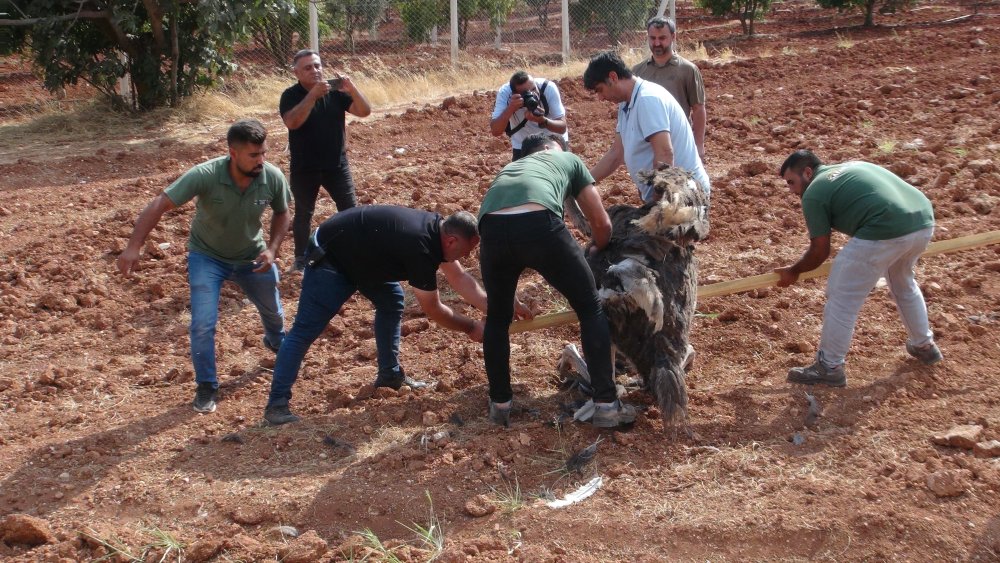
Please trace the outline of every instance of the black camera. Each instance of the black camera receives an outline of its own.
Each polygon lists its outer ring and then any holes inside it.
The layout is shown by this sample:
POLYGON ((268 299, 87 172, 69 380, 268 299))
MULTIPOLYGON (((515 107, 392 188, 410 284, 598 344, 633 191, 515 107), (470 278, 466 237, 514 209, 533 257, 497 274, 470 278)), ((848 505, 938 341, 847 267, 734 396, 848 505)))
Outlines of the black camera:
POLYGON ((539 108, 540 100, 538 95, 532 89, 521 94, 523 106, 537 116, 541 116, 544 115, 544 111, 539 108))

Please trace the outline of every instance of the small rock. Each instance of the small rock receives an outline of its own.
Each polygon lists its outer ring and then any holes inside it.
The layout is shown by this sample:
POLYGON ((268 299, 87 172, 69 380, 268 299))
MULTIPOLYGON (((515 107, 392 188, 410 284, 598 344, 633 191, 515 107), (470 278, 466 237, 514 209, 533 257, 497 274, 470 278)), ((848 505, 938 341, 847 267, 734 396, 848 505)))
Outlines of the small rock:
POLYGON ((976 48, 981 48, 988 47, 989 43, 985 41, 980 38, 976 38, 970 42, 970 46, 976 48))
POLYGON ((934 435, 931 440, 934 444, 965 449, 973 449, 983 431, 983 427, 979 425, 960 425, 952 428, 944 433, 934 435))
POLYGON ((928 475, 926 481, 927 486, 937 497, 951 497, 963 495, 968 486, 968 470, 940 470, 928 475))
POLYGON ((465 512, 469 515, 476 518, 485 516, 491 514, 496 510, 496 506, 492 502, 487 495, 478 495, 468 500, 465 505, 465 512))
POLYGON ((269 515, 263 510, 255 507, 245 506, 241 506, 232 511, 230 515, 231 519, 238 524, 250 526, 260 524, 269 519, 269 515))
POLYGON ((422 422, 424 426, 436 426, 439 422, 439 417, 435 412, 431 411, 425 411, 422 415, 422 422))
POLYGON ((57 540, 50 530, 48 523, 42 519, 24 514, 17 513, 6 516, 0 523, 0 541, 9 545, 14 544, 20 544, 30 546, 36 546, 53 542, 57 540))
POLYGON ((519 444, 522 446, 529 446, 532 441, 531 436, 526 433, 521 432, 518 437, 519 444))
POLYGON ((996 440, 990 440, 988 441, 980 442, 976 443, 973 449, 975 456, 979 458, 1000 457, 1000 441, 996 440))
POLYGON ((280 551, 282 563, 310 563, 318 560, 327 552, 328 548, 326 541, 319 537, 315 530, 310 530, 292 542, 290 546, 280 551))
POLYGON ((292 526, 283 525, 274 527, 268 530, 268 533, 272 536, 277 538, 288 537, 294 538, 299 536, 299 532, 296 528, 292 526))
POLYGON ((190 545, 185 549, 184 554, 185 560, 195 563, 200 563, 212 559, 222 548, 222 542, 214 538, 208 538, 196 542, 190 545))

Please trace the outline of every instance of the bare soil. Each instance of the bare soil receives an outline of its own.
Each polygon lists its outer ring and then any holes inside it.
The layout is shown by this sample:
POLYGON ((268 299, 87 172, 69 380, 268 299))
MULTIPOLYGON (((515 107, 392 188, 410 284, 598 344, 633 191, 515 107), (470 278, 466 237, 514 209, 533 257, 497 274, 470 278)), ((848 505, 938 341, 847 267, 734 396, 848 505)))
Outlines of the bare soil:
MULTIPOLYGON (((369 529, 402 561, 427 561, 435 552, 417 540, 416 525, 444 529, 442 561, 885 560, 998 560, 1000 552, 1000 460, 932 443, 931 436, 957 425, 982 425, 980 440, 1000 439, 1000 245, 923 259, 918 272, 945 362, 929 369, 905 354, 903 329, 885 288, 877 288, 862 311, 849 361, 846 389, 813 389, 823 414, 808 426, 805 388, 784 382, 788 368, 811 362, 822 319, 824 280, 701 300, 691 337, 699 355, 689 378, 691 436, 664 429, 648 395, 636 389, 626 399, 649 408, 630 431, 606 433, 575 423, 554 424, 568 398, 558 387, 556 365, 563 344, 578 340, 575 325, 512 336, 518 412, 511 429, 498 429, 485 421, 486 384, 481 347, 428 322, 411 298, 404 321, 403 363, 410 375, 438 382, 433 390, 371 393, 375 373, 371 305, 361 297, 351 300, 308 354, 292 406, 305 420, 279 429, 260 425, 273 362, 254 309, 235 287, 224 288, 218 337, 221 401, 215 414, 197 415, 189 406, 194 389, 187 334, 186 238, 193 205, 167 215, 152 235, 137 278, 122 279, 113 267, 142 206, 191 165, 224 152, 223 126, 200 127, 200 140, 173 141, 153 124, 144 138, 79 139, 0 164, 0 559, 11 561, 129 560, 110 545, 151 562, 166 554, 165 534, 183 543, 185 560, 249 561, 384 560, 357 532, 369 529), (549 509, 539 497, 567 494, 599 474, 604 479, 596 494, 568 508, 549 509), (594 460, 576 472, 563 470, 568 456, 600 439, 594 460), (302 536, 283 535, 278 526, 293 526, 302 536), (39 520, 2 519, 23 513, 39 520)), ((941 23, 971 11, 966 5, 935 1, 905 14, 878 16, 875 29, 856 28, 859 18, 787 3, 759 27, 761 38, 732 40, 733 24, 682 12, 691 26, 684 40, 731 46, 733 57, 702 62, 709 107, 708 168, 714 182, 711 238, 698 247, 702 284, 760 274, 797 259, 808 243, 799 207, 775 172, 789 151, 809 146, 830 162, 860 158, 886 165, 925 191, 935 204, 938 240, 1000 229, 1000 35, 995 4, 960 22, 941 23)), ((477 92, 384 118, 359 121, 349 127, 351 161, 362 203, 392 203, 448 212, 476 208, 494 173, 509 160, 509 145, 486 132, 493 93, 477 92)), ((614 130, 614 108, 586 92, 578 79, 560 81, 568 110, 573 148, 590 164, 604 154, 614 130)), ((566 306, 537 276, 526 276, 521 291, 543 314, 566 306)), ((635 191, 623 170, 599 186, 607 204, 637 203, 635 191)), ((286 133, 276 116, 268 116, 273 162, 287 168, 286 133)), ((295 311, 300 277, 287 274, 280 285, 290 325, 295 311)), ((445 301, 474 315, 447 289, 445 301)), ((335 211, 324 196, 317 215, 335 211)))

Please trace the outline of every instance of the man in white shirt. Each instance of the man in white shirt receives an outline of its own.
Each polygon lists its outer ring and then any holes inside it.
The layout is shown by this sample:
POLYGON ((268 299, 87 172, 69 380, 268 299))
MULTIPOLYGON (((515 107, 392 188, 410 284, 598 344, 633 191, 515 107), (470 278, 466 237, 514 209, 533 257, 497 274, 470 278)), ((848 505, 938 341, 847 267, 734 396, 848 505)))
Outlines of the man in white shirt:
POLYGON ((710 194, 710 180, 699 155, 691 125, 679 104, 664 88, 654 83, 636 77, 615 52, 603 52, 592 58, 584 74, 584 86, 604 100, 619 103, 618 119, 615 138, 610 149, 590 171, 595 180, 600 182, 624 164, 637 187, 643 203, 653 201, 656 196, 655 191, 638 177, 638 171, 655 169, 663 163, 691 172, 706 194, 710 194))
POLYGON ((522 142, 529 136, 541 133, 555 133, 561 135, 568 143, 568 131, 565 113, 557 83, 540 78, 533 78, 524 71, 517 71, 511 77, 508 83, 500 87, 497 93, 495 107, 491 117, 490 128, 492 134, 498 137, 506 134, 510 139, 513 149, 512 161, 518 160, 522 155, 522 142))

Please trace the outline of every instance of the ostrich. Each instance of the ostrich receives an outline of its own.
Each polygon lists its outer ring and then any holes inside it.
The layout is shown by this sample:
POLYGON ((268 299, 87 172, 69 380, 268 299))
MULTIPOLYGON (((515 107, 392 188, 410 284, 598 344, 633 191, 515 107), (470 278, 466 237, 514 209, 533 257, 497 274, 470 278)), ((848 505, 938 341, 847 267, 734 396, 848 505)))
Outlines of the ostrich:
POLYGON ((659 170, 641 172, 639 176, 652 185, 662 199, 637 207, 617 205, 608 210, 613 226, 611 241, 604 250, 588 257, 609 321, 614 347, 631 361, 656 399, 666 426, 687 422, 687 397, 685 385, 685 370, 693 352, 687 343, 697 298, 697 265, 693 243, 706 237, 709 231, 707 214, 708 196, 691 174, 678 168, 662 166, 659 170))

